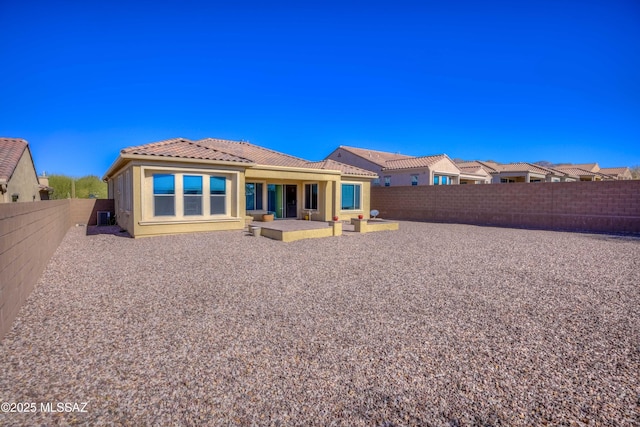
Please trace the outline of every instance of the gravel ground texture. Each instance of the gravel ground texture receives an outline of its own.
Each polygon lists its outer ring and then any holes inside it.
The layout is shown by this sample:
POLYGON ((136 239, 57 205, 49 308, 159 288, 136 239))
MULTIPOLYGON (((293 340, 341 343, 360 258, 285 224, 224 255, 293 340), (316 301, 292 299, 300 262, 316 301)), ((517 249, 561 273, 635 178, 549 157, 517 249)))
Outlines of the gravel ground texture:
POLYGON ((640 425, 640 238, 443 224, 401 222, 399 231, 306 240, 284 243, 235 231, 131 239, 121 233, 88 235, 83 227, 71 228, 0 346, 0 402, 36 404, 36 413, 0 413, 0 425, 150 425, 487 426, 576 425, 611 426, 640 425), (49 402, 54 409, 83 409, 87 412, 44 412, 49 402))

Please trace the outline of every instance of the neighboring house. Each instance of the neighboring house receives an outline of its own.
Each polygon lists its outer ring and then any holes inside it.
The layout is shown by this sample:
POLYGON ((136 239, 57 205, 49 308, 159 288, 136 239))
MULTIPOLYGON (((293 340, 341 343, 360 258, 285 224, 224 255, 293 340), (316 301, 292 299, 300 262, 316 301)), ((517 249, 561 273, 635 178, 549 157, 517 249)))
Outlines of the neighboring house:
POLYGON ((49 199, 48 195, 53 190, 47 185, 40 185, 30 150, 26 140, 18 138, 0 138, 0 203, 19 202, 29 202, 49 199))
POLYGON ((589 163, 587 164, 576 164, 555 166, 558 169, 570 172, 575 175, 578 175, 581 181, 593 181, 616 180, 628 180, 633 178, 630 168, 626 167, 602 168, 599 167, 598 163, 589 163))
MULTIPOLYGON (((609 181, 619 179, 603 171, 597 163, 582 163, 584 164, 572 165, 564 165, 556 166, 556 169, 570 173, 579 177, 580 181, 609 181)), ((631 175, 631 171, 629 171, 629 175, 631 175)), ((618 168, 610 168, 613 169, 620 169, 618 168)))
POLYGON ((507 164, 502 164, 490 161, 469 161, 467 162, 460 162, 456 165, 462 170, 469 168, 479 168, 490 175, 492 183, 509 183, 524 182, 528 183, 543 182, 569 182, 578 180, 578 177, 568 172, 525 162, 519 162, 507 164))
POLYGON ((453 161, 445 154, 430 156, 412 157, 404 159, 388 160, 382 171, 387 185, 386 178, 389 177, 393 186, 399 186, 440 185, 450 185, 459 183, 460 171, 453 161))
POLYGON ((346 163, 361 168, 369 170, 379 175, 379 179, 374 180, 373 185, 392 186, 443 185, 465 183, 482 183, 489 182, 490 178, 487 173, 474 170, 461 171, 456 165, 446 154, 418 157, 346 146, 340 146, 326 158, 346 163))
POLYGON ((398 153, 392 153, 345 146, 339 146, 339 147, 326 157, 326 158, 367 170, 371 171, 377 174, 378 178, 373 181, 373 185, 384 185, 383 175, 383 171, 387 161, 412 158, 412 156, 402 155, 398 153))
POLYGON ((618 180, 632 180, 633 176, 631 171, 629 167, 618 167, 614 168, 602 168, 598 171, 601 173, 612 177, 618 180))
POLYGON ((483 167, 479 166, 460 166, 458 163, 457 166, 460 171, 459 184, 490 184, 492 179, 490 173, 486 171, 483 167))
POLYGON ((114 199, 117 223, 134 237, 187 232, 243 229, 247 216, 256 216, 266 212, 273 212, 276 218, 302 218, 309 214, 312 220, 330 221, 335 215, 342 220, 369 214, 371 181, 378 177, 375 173, 339 162, 329 160, 311 162, 245 142, 209 138, 193 141, 181 137, 144 145, 124 148, 103 179, 108 182, 109 197, 114 199))
POLYGON ((507 164, 499 164, 496 171, 491 173, 493 177, 493 183, 505 183, 524 182, 528 183, 545 182, 567 182, 576 181, 578 177, 566 172, 525 162, 518 162, 507 164))

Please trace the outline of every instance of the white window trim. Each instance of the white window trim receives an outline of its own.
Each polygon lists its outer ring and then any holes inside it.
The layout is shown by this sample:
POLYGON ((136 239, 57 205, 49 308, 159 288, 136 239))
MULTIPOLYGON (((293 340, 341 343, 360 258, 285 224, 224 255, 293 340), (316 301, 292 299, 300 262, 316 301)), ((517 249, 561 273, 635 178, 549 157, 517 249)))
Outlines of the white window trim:
POLYGON ((342 181, 340 184, 340 213, 355 213, 364 212, 363 208, 364 202, 364 186, 362 182, 342 181), (342 209, 342 184, 355 185, 360 186, 360 208, 352 210, 346 209, 342 209))
POLYGON ((236 202, 235 207, 231 205, 232 192, 239 192, 239 188, 234 188, 233 181, 240 183, 240 172, 221 169, 212 169, 169 167, 162 166, 141 166, 140 190, 141 204, 140 225, 148 225, 172 223, 179 224, 207 222, 218 222, 237 221, 242 217, 230 215, 233 211, 240 213, 240 194, 235 195, 236 202), (175 195, 176 199, 175 216, 160 217, 154 216, 152 180, 153 181, 153 173, 173 174, 175 178, 175 195), (180 212, 177 206, 183 206, 183 201, 178 205, 178 198, 183 198, 183 175, 203 175, 203 215, 185 216, 184 212, 180 212), (210 201, 208 196, 210 192, 209 176, 225 176, 227 181, 226 190, 226 210, 229 215, 210 215, 210 201), (149 179, 151 183, 150 196, 145 192, 145 184, 149 179))
POLYGON ((128 168, 125 172, 124 183, 125 195, 124 206, 124 210, 127 214, 131 212, 131 208, 133 195, 132 196, 131 173, 131 168, 128 168))

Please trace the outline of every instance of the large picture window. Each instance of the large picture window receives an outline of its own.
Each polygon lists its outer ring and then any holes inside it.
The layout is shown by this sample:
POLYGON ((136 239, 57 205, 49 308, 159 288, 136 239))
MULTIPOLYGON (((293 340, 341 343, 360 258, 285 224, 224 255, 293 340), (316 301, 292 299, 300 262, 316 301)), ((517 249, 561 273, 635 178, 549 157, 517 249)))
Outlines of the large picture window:
POLYGON ((263 210, 263 183, 245 183, 246 205, 246 210, 263 210))
POLYGON ((342 184, 342 193, 341 210, 357 210, 361 209, 361 184, 342 184))
POLYGON ((318 184, 305 184, 304 189, 305 189, 304 210, 318 210, 318 184))
POLYGON ((226 181, 225 177, 210 176, 210 215, 226 214, 226 181))
POLYGON ((154 216, 175 216, 175 179, 174 175, 168 174, 155 174, 153 177, 154 211, 154 216))
POLYGON ((184 175, 183 178, 184 216, 202 215, 202 205, 203 185, 202 176, 198 176, 184 175))

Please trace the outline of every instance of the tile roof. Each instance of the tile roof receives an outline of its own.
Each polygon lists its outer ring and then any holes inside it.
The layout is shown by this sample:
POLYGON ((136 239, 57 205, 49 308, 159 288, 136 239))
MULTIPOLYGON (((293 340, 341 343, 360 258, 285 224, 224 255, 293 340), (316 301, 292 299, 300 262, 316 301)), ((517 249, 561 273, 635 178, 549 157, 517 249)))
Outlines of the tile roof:
POLYGON ((616 178, 607 174, 599 172, 592 172, 592 171, 579 168, 564 168, 561 170, 577 177, 584 176, 592 176, 590 177, 596 176, 602 179, 616 179, 616 178))
POLYGON ((230 154, 248 159, 256 164, 273 166, 292 167, 300 167, 304 168, 307 160, 302 159, 252 144, 248 142, 227 140, 210 138, 199 140, 196 143, 225 152, 230 154))
POLYGON ((614 176, 621 175, 630 174, 630 170, 629 167, 614 167, 612 168, 602 168, 598 171, 601 173, 614 176))
POLYGON ((28 145, 26 140, 18 138, 0 138, 0 180, 8 181, 11 177, 19 161, 28 145))
POLYGON ((373 163, 383 167, 386 166, 386 162, 393 160, 406 159, 411 158, 414 156, 403 155, 398 153, 394 153, 372 150, 353 147, 345 146, 339 146, 344 150, 350 152, 363 158, 373 163))
POLYGON ((414 168, 429 167, 442 160, 448 159, 448 155, 444 154, 427 156, 415 157, 411 157, 402 159, 388 160, 385 165, 384 170, 388 170, 407 169, 414 168))
POLYGON ((458 168, 471 167, 480 167, 485 170, 485 172, 489 173, 497 171, 500 165, 498 163, 485 161, 468 161, 466 162, 457 162, 456 164, 458 168))
POLYGON ((498 170, 492 173, 496 174, 502 172, 531 172, 546 175, 552 172, 548 169, 534 164, 523 162, 517 162, 515 163, 505 164, 499 165, 498 170))
POLYGON ((463 173, 468 174, 481 175, 488 176, 489 174, 484 168, 478 165, 479 166, 468 165, 470 166, 462 166, 458 163, 457 166, 460 170, 463 173))
POLYGON ((183 138, 176 138, 122 149, 121 154, 130 154, 163 157, 225 161, 243 163, 254 163, 259 165, 285 167, 332 170, 339 171, 344 175, 378 176, 373 172, 331 160, 312 162, 242 141, 237 141, 209 138, 193 141, 183 138))
POLYGON ((600 169, 598 163, 588 163, 586 164, 577 164, 559 165, 554 167, 557 169, 579 169, 584 170, 590 172, 598 172, 600 169))
POLYGON ((368 170, 363 169, 353 166, 349 165, 329 159, 326 159, 321 161, 315 162, 307 162, 306 167, 315 169, 336 170, 340 171, 343 175, 353 175, 366 176, 377 177, 377 174, 368 170))
POLYGON ((212 148, 199 143, 182 138, 176 138, 148 144, 125 148, 120 153, 162 157, 183 158, 224 161, 243 163, 251 163, 251 160, 212 148))

